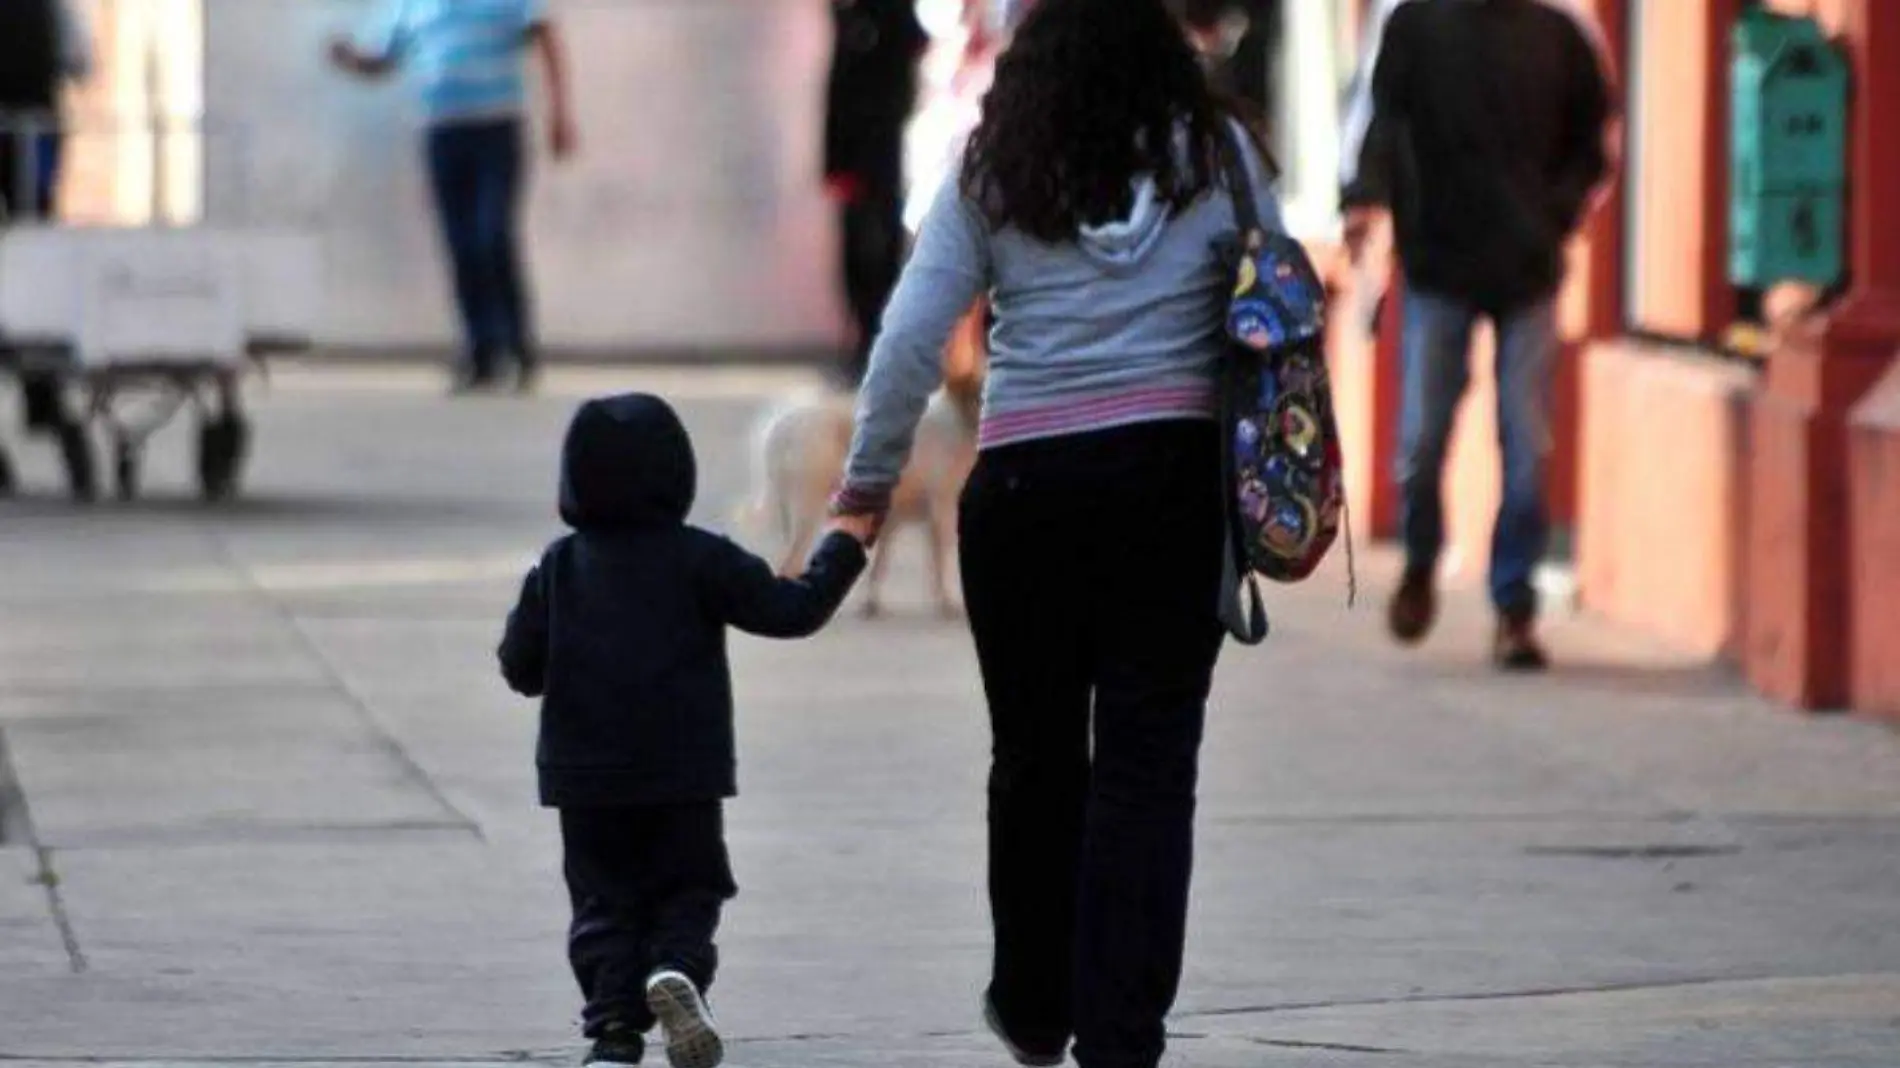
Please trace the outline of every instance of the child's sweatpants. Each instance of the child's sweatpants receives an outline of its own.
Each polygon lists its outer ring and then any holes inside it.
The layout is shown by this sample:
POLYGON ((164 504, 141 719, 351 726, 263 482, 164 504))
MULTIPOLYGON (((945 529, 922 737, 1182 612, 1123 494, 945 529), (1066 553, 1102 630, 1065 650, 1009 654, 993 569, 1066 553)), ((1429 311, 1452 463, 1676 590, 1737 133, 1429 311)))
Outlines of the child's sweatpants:
POLYGON ((645 998, 645 982, 655 970, 670 968, 683 973, 704 992, 714 980, 718 955, 713 941, 723 903, 737 893, 723 836, 723 803, 715 801, 676 805, 604 808, 565 808, 560 811, 564 848, 564 869, 573 909, 569 941, 569 959, 586 1002, 583 1021, 585 1035, 596 1038, 614 1022, 645 1032, 655 1024, 645 998))

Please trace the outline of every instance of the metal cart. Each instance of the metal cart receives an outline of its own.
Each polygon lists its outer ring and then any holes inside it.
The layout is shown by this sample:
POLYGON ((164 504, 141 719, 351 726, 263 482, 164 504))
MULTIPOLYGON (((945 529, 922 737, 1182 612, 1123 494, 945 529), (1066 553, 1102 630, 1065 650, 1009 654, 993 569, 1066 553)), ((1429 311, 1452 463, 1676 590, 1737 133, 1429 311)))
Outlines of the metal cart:
POLYGON ((0 371, 36 384, 41 396, 55 399, 38 421, 61 449, 74 497, 89 501, 100 491, 94 440, 102 436, 110 451, 114 487, 121 500, 140 494, 143 450, 152 436, 187 410, 196 422, 198 489, 207 501, 228 499, 239 491, 252 434, 244 407, 243 378, 269 354, 306 348, 313 334, 322 290, 321 243, 312 226, 257 223, 240 212, 226 213, 244 221, 119 227, 73 226, 27 219, 0 229, 0 371))

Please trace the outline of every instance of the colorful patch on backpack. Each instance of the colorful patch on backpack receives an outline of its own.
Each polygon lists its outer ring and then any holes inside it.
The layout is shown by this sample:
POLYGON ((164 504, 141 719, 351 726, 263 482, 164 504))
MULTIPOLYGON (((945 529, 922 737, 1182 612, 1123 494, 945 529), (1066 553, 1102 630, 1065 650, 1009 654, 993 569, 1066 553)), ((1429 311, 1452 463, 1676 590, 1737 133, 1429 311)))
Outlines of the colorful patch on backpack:
POLYGON ((1322 348, 1325 312, 1324 291, 1300 247, 1283 234, 1256 236, 1238 269, 1227 329, 1237 348, 1230 366, 1226 400, 1240 542, 1254 571, 1276 580, 1292 581, 1309 575, 1337 536, 1343 510, 1343 466, 1322 348))

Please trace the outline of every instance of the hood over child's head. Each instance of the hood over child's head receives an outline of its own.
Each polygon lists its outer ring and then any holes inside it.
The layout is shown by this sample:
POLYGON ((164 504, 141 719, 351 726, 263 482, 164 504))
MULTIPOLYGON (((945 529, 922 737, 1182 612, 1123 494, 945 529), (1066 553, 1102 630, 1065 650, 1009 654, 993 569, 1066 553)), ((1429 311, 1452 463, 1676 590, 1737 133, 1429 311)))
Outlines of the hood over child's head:
POLYGON ((684 523, 696 495, 696 463, 689 435, 675 411, 661 398, 647 394, 627 394, 589 400, 580 407, 570 425, 563 450, 560 515, 575 530, 640 528, 684 523))

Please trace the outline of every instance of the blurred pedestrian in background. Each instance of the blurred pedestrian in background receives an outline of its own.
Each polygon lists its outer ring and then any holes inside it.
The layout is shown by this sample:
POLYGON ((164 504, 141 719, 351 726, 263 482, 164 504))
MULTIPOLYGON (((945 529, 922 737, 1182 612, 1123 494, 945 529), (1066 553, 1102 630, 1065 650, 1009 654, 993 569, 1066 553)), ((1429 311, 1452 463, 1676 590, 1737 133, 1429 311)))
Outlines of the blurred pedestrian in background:
POLYGON ((0 6, 0 116, 4 116, 4 128, 0 130, 0 164, 4 167, 5 187, 0 189, 0 210, 11 219, 51 217, 55 210, 63 136, 60 95, 64 83, 87 79, 93 66, 93 45, 86 21, 69 0, 9 0, 0 6))
POLYGON ((853 388, 864 376, 879 322, 902 267, 907 242, 904 221, 904 151, 906 127, 917 102, 920 60, 930 40, 916 14, 913 0, 831 0, 834 45, 827 90, 823 167, 827 192, 840 207, 841 262, 844 288, 856 334, 841 376, 853 388))
MULTIPOLYGON (((90 30, 70 0, 0 0, 0 216, 7 224, 51 219, 55 213, 64 135, 60 99, 63 83, 88 78, 94 61, 90 30)), ((87 500, 95 494, 90 448, 75 419, 67 412, 57 376, 23 369, 20 376, 27 432, 59 436, 75 496, 87 500)), ((10 461, 0 448, 0 493, 11 492, 14 480, 10 461)), ((0 363, 19 359, 18 352, 0 348, 0 363)))
POLYGON ((531 389, 539 366, 520 245, 520 219, 526 180, 528 83, 525 54, 531 47, 543 62, 548 109, 547 138, 554 159, 566 159, 577 147, 565 48, 544 0, 383 0, 375 18, 359 37, 333 40, 329 55, 336 66, 357 76, 376 78, 407 69, 421 100, 427 169, 443 235, 452 261, 455 292, 464 334, 464 359, 454 382, 457 392, 496 386, 504 362, 515 362, 517 388, 531 389))
POLYGON ((1263 129, 1273 111, 1282 23, 1281 0, 1179 0, 1180 15, 1189 32, 1189 37, 1206 61, 1216 89, 1242 105, 1253 121, 1263 129))
POLYGON ((1349 247, 1360 256, 1376 209, 1390 209, 1405 279, 1400 473, 1406 570, 1387 612, 1390 631, 1402 643, 1422 641, 1436 621, 1436 568, 1445 540, 1441 477, 1459 403, 1468 383, 1471 335, 1477 318, 1492 319, 1497 337, 1495 369, 1502 466, 1502 501, 1493 534, 1488 586, 1498 618, 1493 654, 1499 668, 1540 671, 1548 658, 1534 631, 1539 606, 1533 578, 1546 550, 1545 458, 1550 446, 1550 384, 1560 345, 1555 300, 1565 269, 1565 250, 1609 168, 1604 135, 1613 109, 1599 30, 1575 0, 1386 0, 1370 78, 1362 78, 1357 127, 1365 129, 1361 148, 1349 143, 1344 196, 1349 247))

